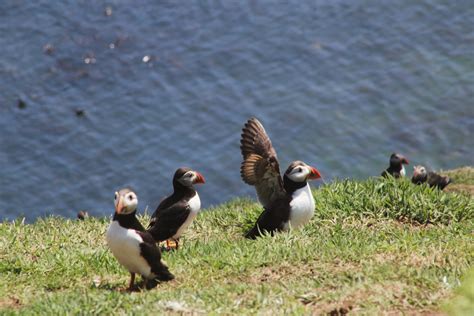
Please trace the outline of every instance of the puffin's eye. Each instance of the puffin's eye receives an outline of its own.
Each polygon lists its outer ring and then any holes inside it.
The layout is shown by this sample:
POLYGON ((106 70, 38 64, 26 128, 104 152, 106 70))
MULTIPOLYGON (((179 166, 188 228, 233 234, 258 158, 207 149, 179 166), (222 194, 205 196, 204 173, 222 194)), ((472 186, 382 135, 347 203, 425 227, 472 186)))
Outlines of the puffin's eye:
POLYGON ((114 196, 115 201, 118 197, 117 191, 114 196))
POLYGON ((133 196, 131 193, 128 197, 130 201, 133 200, 133 196))
POLYGON ((302 172, 302 168, 298 168, 297 172, 302 172))

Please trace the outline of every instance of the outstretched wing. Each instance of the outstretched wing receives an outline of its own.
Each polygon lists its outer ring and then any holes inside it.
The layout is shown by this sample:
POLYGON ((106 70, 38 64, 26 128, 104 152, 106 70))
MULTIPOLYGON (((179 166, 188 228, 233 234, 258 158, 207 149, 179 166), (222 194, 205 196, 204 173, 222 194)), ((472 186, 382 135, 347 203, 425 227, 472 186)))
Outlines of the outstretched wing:
POLYGON ((241 141, 241 151, 244 159, 251 154, 258 154, 264 157, 269 157, 271 156, 276 157, 276 153, 268 136, 263 126, 258 119, 254 118, 250 118, 246 123, 243 129, 241 141))
POLYGON ((241 149, 243 160, 241 167, 241 177, 245 183, 255 186, 258 198, 261 204, 265 207, 269 206, 276 199, 285 195, 277 157, 276 153, 268 136, 262 124, 255 118, 250 118, 244 126, 241 138, 241 149))
POLYGON ((160 210, 157 214, 153 225, 148 231, 153 237, 156 241, 163 241, 170 238, 175 235, 178 230, 187 219, 191 211, 189 205, 186 202, 176 203, 169 207, 160 210))

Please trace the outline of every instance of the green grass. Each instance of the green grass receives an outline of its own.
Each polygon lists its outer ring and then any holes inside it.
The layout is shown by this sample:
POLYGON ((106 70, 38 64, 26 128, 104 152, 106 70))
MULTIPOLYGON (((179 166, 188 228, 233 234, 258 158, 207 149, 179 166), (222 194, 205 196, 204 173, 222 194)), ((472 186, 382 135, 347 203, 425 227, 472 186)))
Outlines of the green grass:
POLYGON ((453 183, 457 183, 464 184, 474 185, 474 167, 470 167, 466 166, 467 167, 463 167, 455 169, 443 171, 439 172, 444 175, 448 175, 453 181, 453 183))
POLYGON ((462 279, 462 285, 456 290, 456 294, 455 298, 450 301, 445 307, 446 311, 453 315, 472 315, 474 311, 474 268, 462 279))
MULTIPOLYGON (((92 218, 80 221, 49 217, 30 225, 22 224, 20 220, 0 224, 0 311, 4 314, 112 314, 158 314, 166 312, 245 314, 288 314, 344 312, 349 311, 363 314, 440 312, 445 301, 451 298, 462 277, 474 263, 474 199, 466 193, 446 193, 423 186, 413 186, 409 181, 372 179, 365 181, 338 181, 314 190, 316 213, 310 224, 301 230, 280 234, 272 238, 268 236, 252 241, 241 237, 251 226, 261 211, 259 204, 247 199, 238 199, 201 213, 186 234, 180 251, 164 254, 165 260, 176 277, 174 281, 158 285, 155 289, 132 293, 124 292, 129 276, 110 253, 105 244, 105 234, 109 218, 92 218)), ((146 216, 140 219, 147 222, 146 216)))
POLYGON ((442 171, 439 173, 449 176, 452 180, 452 184, 448 185, 445 191, 452 192, 463 192, 467 194, 474 195, 474 167, 462 167, 452 170, 442 171))

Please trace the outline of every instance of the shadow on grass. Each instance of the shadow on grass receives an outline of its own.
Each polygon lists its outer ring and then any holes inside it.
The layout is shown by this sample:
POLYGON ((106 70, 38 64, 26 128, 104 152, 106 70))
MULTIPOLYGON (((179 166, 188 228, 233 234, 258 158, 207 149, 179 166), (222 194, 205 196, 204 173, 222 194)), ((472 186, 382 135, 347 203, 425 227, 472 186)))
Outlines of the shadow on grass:
POLYGON ((108 291, 115 292, 125 293, 140 292, 148 290, 152 290, 158 286, 160 284, 165 283, 167 282, 162 282, 155 280, 147 280, 143 279, 138 282, 135 283, 134 288, 130 289, 124 285, 117 284, 103 283, 99 284, 98 286, 92 285, 91 288, 108 291))

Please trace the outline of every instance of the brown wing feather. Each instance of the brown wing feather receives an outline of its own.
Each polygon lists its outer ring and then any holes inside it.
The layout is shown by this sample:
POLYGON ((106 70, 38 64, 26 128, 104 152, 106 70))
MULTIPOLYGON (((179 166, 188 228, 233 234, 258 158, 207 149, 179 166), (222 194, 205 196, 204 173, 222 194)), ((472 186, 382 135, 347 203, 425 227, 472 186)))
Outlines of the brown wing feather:
POLYGON ((258 173, 260 174, 266 164, 265 159, 259 155, 255 154, 251 154, 241 163, 241 176, 244 182, 250 185, 256 185, 258 177, 257 174, 258 173))
POLYGON ((255 118, 251 118, 244 126, 241 141, 241 151, 244 159, 241 166, 241 176, 244 182, 250 185, 254 185, 256 189, 259 201, 265 206, 269 205, 272 201, 279 197, 284 196, 284 190, 277 158, 276 153, 264 128, 260 122, 255 118))
POLYGON ((241 151, 244 159, 251 154, 257 154, 265 158, 274 157, 276 160, 277 156, 276 153, 272 145, 271 141, 266 132, 262 124, 255 118, 250 118, 247 122, 244 127, 241 137, 241 151))

